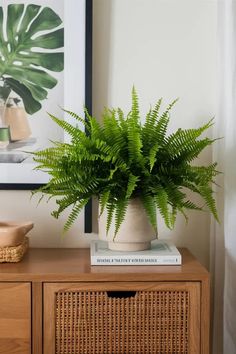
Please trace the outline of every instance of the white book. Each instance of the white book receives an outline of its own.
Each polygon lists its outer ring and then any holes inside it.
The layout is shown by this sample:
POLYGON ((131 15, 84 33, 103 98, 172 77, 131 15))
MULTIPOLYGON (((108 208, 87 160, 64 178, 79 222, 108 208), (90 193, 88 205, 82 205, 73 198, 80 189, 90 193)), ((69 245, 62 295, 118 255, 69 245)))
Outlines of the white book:
POLYGON ((181 265, 182 261, 180 253, 173 243, 168 241, 160 240, 156 240, 151 243, 151 249, 143 251, 132 252, 114 251, 108 249, 107 242, 102 241, 98 240, 99 241, 91 241, 90 253, 91 257, 91 265, 181 265))

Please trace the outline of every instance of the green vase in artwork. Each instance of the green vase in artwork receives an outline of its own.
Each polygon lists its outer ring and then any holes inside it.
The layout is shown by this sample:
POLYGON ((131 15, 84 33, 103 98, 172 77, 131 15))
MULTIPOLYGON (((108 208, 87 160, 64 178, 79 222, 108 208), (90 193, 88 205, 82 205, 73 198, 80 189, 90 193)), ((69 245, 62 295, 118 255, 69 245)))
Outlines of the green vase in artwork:
POLYGON ((9 129, 8 127, 0 127, 0 149, 4 149, 8 146, 10 138, 9 129))

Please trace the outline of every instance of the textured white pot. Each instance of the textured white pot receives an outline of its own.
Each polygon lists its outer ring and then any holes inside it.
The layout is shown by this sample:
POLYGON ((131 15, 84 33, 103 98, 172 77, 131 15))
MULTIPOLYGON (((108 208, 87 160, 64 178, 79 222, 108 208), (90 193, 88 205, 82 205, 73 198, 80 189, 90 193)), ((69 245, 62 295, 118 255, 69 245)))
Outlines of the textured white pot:
POLYGON ((151 245, 151 241, 155 239, 156 237, 155 231, 150 222, 141 201, 137 198, 130 200, 126 213, 125 218, 114 240, 114 236, 115 230, 115 226, 114 215, 111 226, 107 235, 106 234, 106 230, 107 210, 104 210, 103 214, 99 218, 98 222, 99 230, 99 238, 104 241, 107 241, 109 249, 113 250, 126 251, 139 251, 149 249, 151 245))

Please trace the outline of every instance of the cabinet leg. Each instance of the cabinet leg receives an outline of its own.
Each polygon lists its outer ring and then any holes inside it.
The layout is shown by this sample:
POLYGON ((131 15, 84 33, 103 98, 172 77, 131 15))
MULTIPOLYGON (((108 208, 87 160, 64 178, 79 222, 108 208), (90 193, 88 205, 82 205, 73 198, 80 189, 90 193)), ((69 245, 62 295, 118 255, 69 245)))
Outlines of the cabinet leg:
POLYGON ((40 282, 32 282, 32 354, 42 354, 42 305, 43 301, 42 290, 42 283, 40 282))

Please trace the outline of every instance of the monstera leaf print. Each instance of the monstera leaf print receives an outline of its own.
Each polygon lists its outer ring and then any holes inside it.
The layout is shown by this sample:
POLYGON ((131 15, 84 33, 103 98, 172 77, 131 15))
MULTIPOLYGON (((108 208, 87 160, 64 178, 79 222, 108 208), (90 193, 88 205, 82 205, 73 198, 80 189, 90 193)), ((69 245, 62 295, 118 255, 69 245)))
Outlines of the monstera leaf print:
POLYGON ((52 89, 57 83, 57 79, 51 75, 50 71, 59 72, 63 70, 64 66, 64 59, 63 52, 59 52, 58 49, 64 47, 64 30, 61 25, 62 21, 58 15, 49 7, 43 7, 33 4, 26 5, 22 4, 10 4, 7 8, 7 12, 5 15, 3 7, 0 7, 0 79, 2 82, 2 96, 4 97, 10 94, 12 90, 22 98, 26 110, 30 115, 41 109, 41 101, 47 98, 48 90, 52 89))

